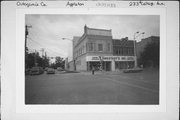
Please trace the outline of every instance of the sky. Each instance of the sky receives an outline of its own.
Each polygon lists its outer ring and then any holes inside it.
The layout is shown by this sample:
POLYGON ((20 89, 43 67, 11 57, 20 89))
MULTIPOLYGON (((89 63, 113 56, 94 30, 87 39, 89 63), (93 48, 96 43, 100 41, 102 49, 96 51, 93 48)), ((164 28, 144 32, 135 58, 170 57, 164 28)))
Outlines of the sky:
POLYGON ((31 26, 33 27, 29 28, 28 29, 29 33, 27 42, 27 46, 30 50, 31 51, 35 51, 35 49, 38 51, 43 48, 46 52, 49 57, 52 57, 59 56, 64 58, 69 57, 67 58, 72 59, 72 40, 67 40, 69 39, 73 39, 73 36, 82 36, 84 31, 84 26, 86 23, 86 26, 91 28, 108 29, 112 29, 112 37, 115 39, 120 39, 126 37, 127 37, 131 40, 133 40, 134 35, 138 30, 141 34, 141 32, 145 32, 145 34, 144 35, 140 35, 137 39, 139 42, 142 38, 146 38, 150 36, 159 36, 160 32, 160 16, 156 15, 56 15, 48 14, 50 15, 32 14, 28 14, 30 15, 26 15, 26 25, 31 26), (64 40, 61 39, 64 38, 68 38, 68 39, 64 40))

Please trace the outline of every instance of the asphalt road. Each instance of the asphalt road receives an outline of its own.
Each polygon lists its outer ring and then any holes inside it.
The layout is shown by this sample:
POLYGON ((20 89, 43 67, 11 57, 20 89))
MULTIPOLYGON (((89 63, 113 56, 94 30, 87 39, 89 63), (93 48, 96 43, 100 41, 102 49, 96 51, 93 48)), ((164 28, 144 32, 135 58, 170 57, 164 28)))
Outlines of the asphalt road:
POLYGON ((159 104, 159 70, 145 70, 139 73, 116 73, 106 72, 102 73, 97 71, 94 76, 90 72, 72 73, 61 73, 56 70, 56 74, 49 74, 43 73, 45 74, 31 76, 27 75, 25 78, 25 103, 28 104, 131 104, 159 104))

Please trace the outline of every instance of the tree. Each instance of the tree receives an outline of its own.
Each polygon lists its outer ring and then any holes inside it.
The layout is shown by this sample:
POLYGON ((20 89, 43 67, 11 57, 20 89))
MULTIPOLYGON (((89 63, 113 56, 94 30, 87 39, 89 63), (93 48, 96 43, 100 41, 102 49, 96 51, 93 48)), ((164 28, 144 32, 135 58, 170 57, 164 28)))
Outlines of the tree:
POLYGON ((64 62, 63 58, 59 57, 56 57, 55 60, 55 64, 56 68, 59 67, 64 68, 65 60, 64 62))
POLYGON ((37 63, 37 66, 44 67, 48 67, 49 65, 49 60, 46 56, 44 57, 39 56, 39 53, 38 52, 34 52, 32 53, 27 53, 26 56, 25 60, 26 66, 26 68, 31 68, 35 66, 36 66, 37 63))
POLYGON ((30 68, 34 66, 35 66, 35 61, 34 63, 35 57, 35 53, 27 53, 26 61, 25 61, 27 66, 25 67, 30 68))
POLYGON ((159 67, 159 43, 152 42, 152 43, 147 44, 143 52, 141 53, 140 57, 139 61, 140 59, 140 64, 143 64, 144 67, 159 67))
POLYGON ((49 62, 50 60, 45 56, 43 60, 44 62, 43 61, 44 67, 49 67, 49 62))

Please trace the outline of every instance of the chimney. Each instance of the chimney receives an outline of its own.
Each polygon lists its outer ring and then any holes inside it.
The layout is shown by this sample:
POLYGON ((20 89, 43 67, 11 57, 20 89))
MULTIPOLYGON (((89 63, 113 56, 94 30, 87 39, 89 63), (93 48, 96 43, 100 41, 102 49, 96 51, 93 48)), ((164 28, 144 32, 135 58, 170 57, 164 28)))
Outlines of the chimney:
POLYGON ((87 27, 85 23, 84 29, 84 33, 87 33, 87 27))

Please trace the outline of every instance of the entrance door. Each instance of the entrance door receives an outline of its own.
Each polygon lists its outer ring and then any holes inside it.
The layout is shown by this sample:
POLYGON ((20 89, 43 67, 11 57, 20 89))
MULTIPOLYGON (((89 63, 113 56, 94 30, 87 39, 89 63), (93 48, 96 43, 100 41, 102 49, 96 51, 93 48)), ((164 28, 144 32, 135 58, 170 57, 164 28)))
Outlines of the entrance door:
POLYGON ((111 62, 109 61, 103 61, 103 70, 107 71, 111 71, 111 62))
POLYGON ((106 63, 106 71, 111 71, 111 62, 109 61, 107 62, 106 63))

